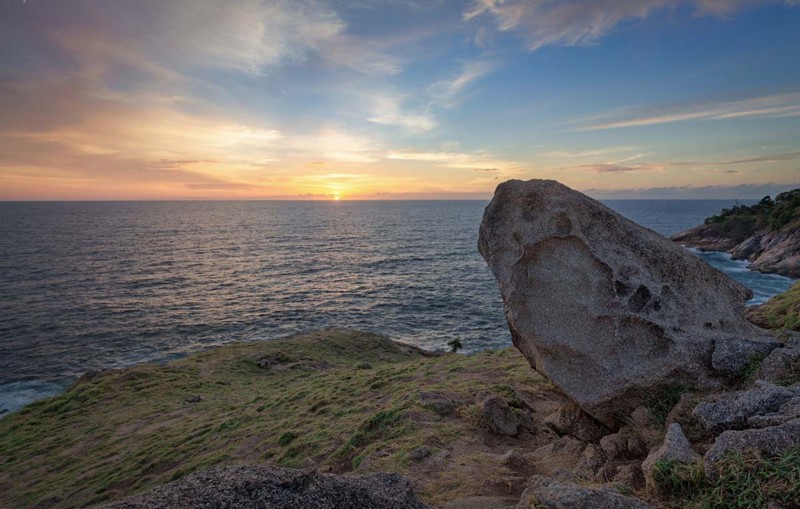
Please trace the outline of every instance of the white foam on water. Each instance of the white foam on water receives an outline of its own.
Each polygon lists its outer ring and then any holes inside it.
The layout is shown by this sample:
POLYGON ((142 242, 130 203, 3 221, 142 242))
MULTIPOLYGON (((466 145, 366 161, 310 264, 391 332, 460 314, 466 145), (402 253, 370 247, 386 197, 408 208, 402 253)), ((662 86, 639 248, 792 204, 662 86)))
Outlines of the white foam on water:
POLYGON ((55 383, 42 381, 20 381, 6 384, 0 385, 0 417, 7 415, 35 401, 56 395, 60 393, 64 390, 64 386, 55 383))

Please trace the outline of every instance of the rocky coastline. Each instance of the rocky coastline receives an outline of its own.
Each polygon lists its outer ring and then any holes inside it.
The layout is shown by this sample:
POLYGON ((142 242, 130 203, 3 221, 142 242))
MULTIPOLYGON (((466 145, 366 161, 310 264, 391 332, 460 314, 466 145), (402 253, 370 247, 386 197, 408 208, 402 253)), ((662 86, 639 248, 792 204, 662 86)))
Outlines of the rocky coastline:
POLYGON ((509 181, 499 186, 480 227, 479 249, 498 281, 515 347, 466 355, 429 352, 375 334, 346 330, 326 330, 279 340, 224 346, 164 365, 147 365, 86 375, 64 394, 33 404, 0 420, 0 507, 60 508, 97 506, 118 509, 161 507, 371 508, 376 507, 464 509, 527 508, 741 508, 788 509, 800 507, 800 340, 792 331, 771 332, 751 324, 744 315, 750 292, 669 240, 631 222, 596 201, 553 181, 509 181))
POLYGON ((767 196, 758 204, 751 207, 739 206, 725 210, 719 215, 708 218, 705 223, 676 234, 670 238, 679 244, 705 251, 717 251, 730 253, 733 259, 750 261, 750 269, 768 273, 774 273, 800 279, 800 190, 794 190, 777 196, 774 202, 767 196))

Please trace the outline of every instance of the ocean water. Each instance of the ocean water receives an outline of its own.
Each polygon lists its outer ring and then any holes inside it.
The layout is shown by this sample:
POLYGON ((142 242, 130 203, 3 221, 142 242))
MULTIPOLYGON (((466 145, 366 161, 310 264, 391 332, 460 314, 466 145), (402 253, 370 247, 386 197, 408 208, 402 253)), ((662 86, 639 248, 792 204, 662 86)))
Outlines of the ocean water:
MULTIPOLYGON (((231 342, 264 340, 329 326, 359 328, 432 349, 443 348, 449 339, 460 338, 467 352, 510 345, 497 284, 476 249, 478 228, 486 201, 409 201, 405 202, 86 202, 0 203, 0 413, 14 410, 36 399, 58 393, 87 370, 122 367, 144 362, 162 362, 202 349, 231 342)), ((637 222, 668 236, 691 226, 732 203, 724 201, 608 201, 608 205, 637 222)), ((787 289, 791 279, 748 271, 745 264, 715 253, 700 255, 755 290, 757 302, 787 289)))

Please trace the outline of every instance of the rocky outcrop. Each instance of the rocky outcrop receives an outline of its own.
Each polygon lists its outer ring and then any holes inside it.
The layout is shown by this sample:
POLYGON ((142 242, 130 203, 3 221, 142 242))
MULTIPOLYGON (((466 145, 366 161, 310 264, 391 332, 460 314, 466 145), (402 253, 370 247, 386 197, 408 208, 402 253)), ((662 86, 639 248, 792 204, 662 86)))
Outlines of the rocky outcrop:
POLYGON ((704 456, 704 464, 706 476, 713 478, 718 474, 717 463, 726 456, 732 453, 739 453, 749 450, 753 450, 766 457, 771 457, 784 453, 792 448, 800 447, 800 417, 779 425, 756 429, 726 431, 716 438, 714 443, 704 456))
POLYGON ((770 273, 776 273, 793 277, 800 277, 800 228, 790 226, 777 231, 759 231, 743 239, 736 237, 732 237, 714 224, 704 224, 674 235, 671 239, 683 245, 696 248, 705 251, 721 251, 730 253, 734 259, 751 261, 750 269, 770 273))
POLYGON ((535 476, 530 479, 528 486, 522 495, 517 509, 527 509, 533 507, 547 509, 596 509, 600 508, 609 509, 651 509, 650 505, 640 500, 623 495, 608 488, 590 488, 570 482, 551 479, 541 476, 535 476))
POLYGON ((498 281, 513 342, 534 369, 546 376, 589 414, 610 427, 660 390, 679 385, 713 387, 721 373, 712 364, 716 349, 722 367, 745 364, 755 350, 768 350, 776 345, 768 334, 747 322, 742 312, 751 292, 673 242, 624 218, 601 203, 552 180, 508 181, 500 185, 485 212, 480 230, 479 249, 498 281))
POLYGON ((498 396, 490 396, 483 401, 481 408, 483 417, 491 430, 496 433, 509 436, 517 436, 520 424, 519 419, 515 413, 509 406, 505 399, 498 396))
POLYGON ((654 478, 655 466, 658 461, 668 461, 681 464, 692 464, 701 460, 701 456, 694 451, 684 434, 680 425, 676 423, 669 426, 669 427, 662 446, 653 452, 646 458, 641 467, 644 473, 646 483, 649 489, 655 489, 655 480, 654 478))
POLYGON ((718 434, 728 430, 738 430, 775 424, 796 417, 790 413, 794 407, 800 404, 800 385, 789 387, 777 386, 762 380, 758 380, 753 387, 747 390, 721 394, 712 396, 699 403, 692 413, 702 425, 713 434, 718 434), (783 409, 787 403, 791 404, 783 409))
POLYGON ((429 507, 418 500, 411 488, 409 480, 397 474, 378 473, 359 477, 350 477, 265 466, 236 466, 189 475, 179 480, 156 488, 149 492, 103 506, 104 509, 196 509, 225 507, 243 509, 335 509, 345 507, 356 509, 425 509, 429 507))

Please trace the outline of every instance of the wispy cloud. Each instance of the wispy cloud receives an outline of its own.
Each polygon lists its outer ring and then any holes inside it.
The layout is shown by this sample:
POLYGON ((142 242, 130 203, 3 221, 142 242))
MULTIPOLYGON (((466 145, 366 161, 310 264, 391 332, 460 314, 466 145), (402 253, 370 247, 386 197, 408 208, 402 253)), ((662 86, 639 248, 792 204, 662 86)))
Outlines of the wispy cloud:
POLYGON ((494 64, 481 60, 464 63, 460 72, 453 78, 436 82, 430 87, 429 92, 433 104, 447 108, 452 107, 459 103, 460 99, 470 85, 483 77, 494 69, 494 64))
POLYGON ((783 3, 796 6, 797 0, 618 0, 611 2, 602 2, 595 0, 565 0, 557 1, 535 0, 477 0, 463 15, 466 20, 490 16, 498 30, 519 32, 527 42, 528 49, 532 51, 549 45, 562 46, 592 45, 620 24, 633 21, 641 21, 658 14, 672 11, 684 6, 693 7, 695 15, 726 16, 746 8, 762 5, 783 3))
POLYGON ((782 192, 800 187, 800 182, 793 183, 777 183, 722 185, 690 186, 692 185, 661 187, 614 189, 605 189, 591 188, 582 190, 591 196, 600 199, 715 199, 759 199, 767 195, 773 196, 782 192))
POLYGON ((771 118, 795 116, 800 116, 800 92, 783 93, 724 102, 712 102, 678 105, 647 107, 631 107, 573 120, 569 123, 584 124, 575 130, 584 131, 650 126, 661 124, 697 120, 720 120, 753 117, 771 118))
POLYGON ((403 108, 403 100, 399 97, 382 94, 377 94, 369 99, 373 113, 366 119, 370 122, 385 125, 401 126, 411 131, 427 131, 432 129, 437 125, 432 115, 427 111, 415 113, 410 113, 403 108))
POLYGON ((519 162, 498 158, 491 154, 479 153, 435 152, 421 152, 406 150, 400 151, 391 151, 386 154, 386 159, 424 162, 450 168, 485 171, 490 168, 493 171, 515 171, 523 169, 519 162))

